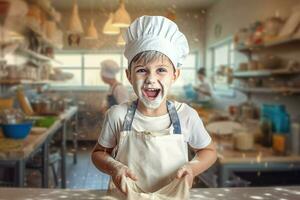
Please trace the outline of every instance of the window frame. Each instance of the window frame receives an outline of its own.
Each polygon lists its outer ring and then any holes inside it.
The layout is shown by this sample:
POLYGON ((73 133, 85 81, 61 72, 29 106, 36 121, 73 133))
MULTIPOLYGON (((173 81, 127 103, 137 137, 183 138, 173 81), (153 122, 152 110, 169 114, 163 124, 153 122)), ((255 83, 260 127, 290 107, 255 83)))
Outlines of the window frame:
MULTIPOLYGON (((123 51, 106 51, 96 50, 98 51, 92 50, 93 51, 87 50, 89 51, 83 50, 57 50, 59 51, 55 51, 55 54, 65 55, 78 54, 81 56, 81 66, 79 67, 60 67, 58 66, 59 69, 72 69, 76 70, 80 69, 81 71, 81 80, 80 85, 68 85, 50 84, 50 89, 55 90, 75 90, 82 91, 86 90, 93 91, 105 91, 109 88, 108 87, 107 85, 99 85, 95 86, 89 85, 85 85, 85 70, 99 69, 100 67, 100 61, 98 67, 94 66, 85 66, 85 63, 84 56, 88 54, 103 54, 101 55, 110 54, 116 54, 120 55, 120 71, 124 71, 128 68, 123 66, 127 66, 126 59, 125 61, 123 51)), ((195 80, 193 84, 196 84, 197 80, 197 73, 196 73, 199 67, 199 52, 197 51, 193 51, 188 54, 191 55, 191 54, 195 55, 195 66, 187 66, 183 68, 181 68, 181 74, 183 70, 195 70, 194 75, 194 80, 195 80)), ((126 75, 123 74, 125 73, 121 73, 120 76, 120 80, 123 84, 124 83, 124 79, 127 79, 126 75)), ((178 89, 183 87, 181 86, 174 86, 172 90, 176 91, 178 89)), ((131 86, 127 85, 125 86, 129 88, 128 89, 132 88, 131 86)))
MULTIPOLYGON (((219 66, 216 66, 216 57, 215 53, 217 48, 222 48, 220 47, 228 46, 227 53, 227 62, 226 66, 229 66, 233 68, 231 69, 235 69, 236 67, 235 58, 236 56, 234 46, 234 39, 233 37, 229 37, 227 38, 222 40, 214 44, 209 47, 209 51, 211 56, 211 68, 213 77, 216 73, 216 69, 217 70, 219 66), (233 54, 233 58, 232 60, 232 56, 233 54)), ((235 91, 232 87, 231 85, 227 85, 227 88, 223 89, 217 88, 213 80, 212 84, 214 92, 214 93, 222 96, 233 97, 235 96, 235 91)))

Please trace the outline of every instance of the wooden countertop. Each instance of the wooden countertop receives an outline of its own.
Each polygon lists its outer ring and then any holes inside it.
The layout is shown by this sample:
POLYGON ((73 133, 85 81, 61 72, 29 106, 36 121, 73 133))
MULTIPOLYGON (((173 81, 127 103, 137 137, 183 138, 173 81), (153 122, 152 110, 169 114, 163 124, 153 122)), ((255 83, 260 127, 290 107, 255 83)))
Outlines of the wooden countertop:
POLYGON ((27 157, 45 141, 49 135, 53 134, 55 131, 61 127, 64 121, 70 119, 77 111, 77 107, 73 106, 61 114, 60 114, 58 118, 59 118, 50 128, 46 129, 37 129, 33 126, 31 133, 24 139, 18 140, 6 138, 4 137, 0 138, 0 143, 3 147, 4 148, 0 148, 0 159, 3 160, 16 160, 23 159, 27 157))
POLYGON ((58 129, 61 125, 61 124, 60 120, 57 120, 49 129, 45 129, 45 131, 41 132, 37 131, 36 133, 34 130, 35 129, 33 126, 31 133, 24 139, 19 140, 7 138, 1 138, 0 144, 4 146, 4 147, 0 149, 0 159, 5 160, 14 160, 23 159, 27 157, 44 142, 47 138, 53 131, 58 129))
POLYGON ((275 155, 273 152, 272 148, 267 148, 257 144, 255 144, 254 149, 250 151, 240 151, 233 149, 233 145, 231 140, 226 139, 222 141, 215 140, 217 143, 218 154, 219 162, 223 164, 230 163, 258 163, 279 162, 300 162, 300 156, 296 155, 275 155))
MULTIPOLYGON (((271 200, 276 199, 293 200, 300 199, 300 186, 296 186, 292 187, 270 187, 236 188, 193 188, 191 191, 190 200, 197 200, 201 199, 206 200, 241 200, 258 199, 271 200)), ((26 199, 35 200, 45 199, 50 200, 61 199, 84 200, 91 199, 95 200, 108 199, 103 196, 107 193, 104 191, 98 190, 78 189, 74 190, 70 189, 43 189, 21 188, 0 188, 0 199, 18 200, 22 200, 26 199)))

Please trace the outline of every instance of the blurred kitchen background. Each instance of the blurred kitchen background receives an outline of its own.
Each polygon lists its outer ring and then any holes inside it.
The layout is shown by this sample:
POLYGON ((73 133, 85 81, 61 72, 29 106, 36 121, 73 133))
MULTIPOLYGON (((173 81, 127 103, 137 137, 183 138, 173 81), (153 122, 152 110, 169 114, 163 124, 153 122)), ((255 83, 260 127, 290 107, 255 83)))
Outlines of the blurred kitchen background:
POLYGON ((121 71, 116 78, 128 88, 131 100, 135 98, 133 91, 126 77, 127 59, 123 56, 124 46, 123 33, 133 20, 142 15, 163 15, 176 22, 179 28, 187 37, 190 47, 190 52, 181 69, 181 76, 174 85, 169 95, 171 99, 185 102, 196 109, 217 145, 218 151, 218 161, 213 167, 195 180, 194 187, 241 187, 287 185, 300 185, 300 22, 300 0, 253 0, 249 1, 229 0, 71 0, 0 0, 0 116, 2 131, 0 139, 0 185, 4 187, 50 187, 107 189, 108 177, 96 170, 90 161, 90 153, 98 138, 105 112, 103 106, 109 87, 100 79, 100 62, 110 58, 120 65, 121 71), (204 67, 210 95, 205 100, 197 90, 201 85, 197 71, 204 67))

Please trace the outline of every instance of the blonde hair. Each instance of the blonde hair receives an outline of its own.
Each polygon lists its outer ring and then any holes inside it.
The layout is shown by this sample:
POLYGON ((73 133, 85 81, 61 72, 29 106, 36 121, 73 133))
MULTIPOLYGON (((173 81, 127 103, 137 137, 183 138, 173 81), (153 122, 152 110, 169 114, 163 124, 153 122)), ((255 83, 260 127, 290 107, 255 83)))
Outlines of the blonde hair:
POLYGON ((161 60, 163 62, 164 60, 168 60, 172 65, 175 70, 175 68, 173 64, 169 58, 164 54, 158 51, 151 50, 147 51, 144 51, 140 53, 135 56, 134 57, 131 61, 129 65, 129 72, 133 63, 143 63, 141 64, 145 65, 154 61, 161 60))

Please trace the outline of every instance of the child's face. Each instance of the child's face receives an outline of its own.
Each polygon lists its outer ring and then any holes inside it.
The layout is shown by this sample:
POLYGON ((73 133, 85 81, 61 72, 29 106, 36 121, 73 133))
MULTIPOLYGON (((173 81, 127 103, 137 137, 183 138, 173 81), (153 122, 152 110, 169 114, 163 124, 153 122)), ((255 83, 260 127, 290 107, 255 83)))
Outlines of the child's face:
POLYGON ((157 109, 161 104, 161 103, 166 101, 166 97, 168 93, 169 88, 179 75, 179 69, 174 70, 172 63, 167 59, 159 59, 145 65, 142 62, 138 63, 133 63, 131 66, 130 71, 126 71, 129 82, 132 84, 133 88, 139 99, 143 103, 145 107, 152 109, 157 109))

